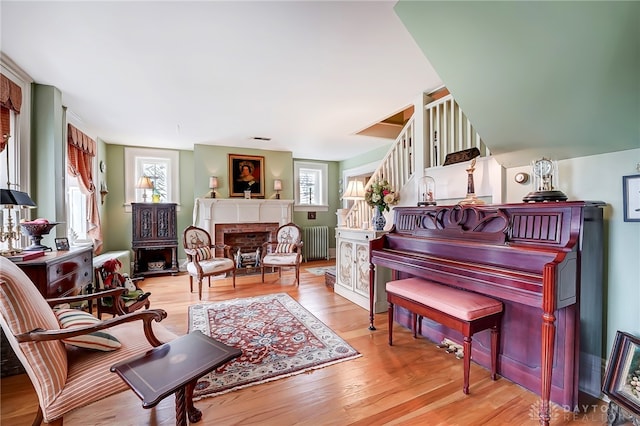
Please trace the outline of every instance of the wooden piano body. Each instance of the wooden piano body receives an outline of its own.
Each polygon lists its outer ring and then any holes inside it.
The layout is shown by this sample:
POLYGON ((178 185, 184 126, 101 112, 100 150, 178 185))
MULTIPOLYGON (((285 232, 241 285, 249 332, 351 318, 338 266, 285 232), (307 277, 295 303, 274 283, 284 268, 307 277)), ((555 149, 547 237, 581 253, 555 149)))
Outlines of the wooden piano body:
MULTIPOLYGON (((602 337, 602 202, 570 202, 523 204, 414 207, 395 207, 394 226, 390 232, 370 242, 371 281, 370 292, 374 293, 375 267, 391 268, 394 279, 415 276, 483 294, 503 301, 505 307, 502 325, 498 371, 500 375, 541 395, 540 414, 541 424, 549 424, 549 400, 572 410, 578 403, 579 378, 587 393, 598 396, 600 392, 600 368, 602 337), (580 372, 580 354, 597 360, 580 372)), ((490 364, 490 333, 482 332, 474 336, 473 360, 486 367, 490 364)), ((423 334, 437 343, 446 337, 460 342, 461 335, 429 320, 423 320, 423 334)), ((409 315, 400 311, 395 320, 409 326, 409 315)), ((373 310, 370 310, 370 328, 374 329, 373 310)))

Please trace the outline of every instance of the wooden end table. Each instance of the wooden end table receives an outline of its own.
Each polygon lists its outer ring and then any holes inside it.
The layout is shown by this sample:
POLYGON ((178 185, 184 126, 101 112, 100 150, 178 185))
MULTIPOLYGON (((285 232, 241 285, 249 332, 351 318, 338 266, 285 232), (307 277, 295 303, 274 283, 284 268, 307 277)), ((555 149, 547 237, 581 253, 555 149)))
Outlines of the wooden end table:
POLYGON ((193 391, 199 378, 232 359, 241 355, 242 351, 224 344, 203 334, 199 331, 194 331, 144 353, 113 365, 109 370, 118 374, 137 395, 143 401, 142 406, 147 409, 155 406, 163 399, 175 392, 176 404, 176 426, 187 426, 186 414, 192 423, 198 422, 202 416, 201 411, 193 406, 193 391))

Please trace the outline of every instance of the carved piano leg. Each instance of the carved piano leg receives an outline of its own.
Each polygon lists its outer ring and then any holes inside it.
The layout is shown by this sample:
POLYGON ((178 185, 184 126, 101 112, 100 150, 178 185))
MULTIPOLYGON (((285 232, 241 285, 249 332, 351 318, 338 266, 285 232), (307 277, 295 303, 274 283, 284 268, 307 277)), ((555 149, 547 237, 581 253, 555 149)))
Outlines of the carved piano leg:
POLYGON ((369 329, 373 331, 376 330, 374 323, 374 315, 375 281, 375 265, 372 263, 370 263, 369 278, 369 318, 370 322, 369 329))
POLYGON ((556 318, 552 313, 546 311, 543 315, 542 334, 542 348, 541 365, 542 369, 541 384, 541 401, 539 415, 539 423, 543 426, 548 426, 550 421, 550 404, 551 382, 553 362, 555 335, 556 330, 555 323, 556 318))
POLYGON ((412 319, 412 323, 413 335, 414 339, 417 338, 417 318, 418 318, 417 314, 413 313, 411 313, 412 319))
POLYGON ((491 329, 491 378, 494 382, 497 378, 497 362, 499 351, 499 332, 500 334, 499 326, 496 326, 491 329))
POLYGON ((393 303, 389 303, 388 310, 388 328, 389 332, 388 333, 389 341, 389 345, 392 346, 392 335, 393 331, 394 313, 394 307, 393 303))
POLYGON ((463 364, 464 362, 463 391, 464 394, 469 394, 469 378, 470 370, 471 350, 471 346, 472 338, 465 336, 463 344, 464 346, 464 359, 463 364))

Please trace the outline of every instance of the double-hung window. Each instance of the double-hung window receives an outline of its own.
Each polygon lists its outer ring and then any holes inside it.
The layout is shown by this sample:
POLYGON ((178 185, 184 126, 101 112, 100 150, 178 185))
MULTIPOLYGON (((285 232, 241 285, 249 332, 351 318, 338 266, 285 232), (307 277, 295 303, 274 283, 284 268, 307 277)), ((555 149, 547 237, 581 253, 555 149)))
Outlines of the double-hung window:
POLYGON ((143 202, 146 195, 146 201, 150 202, 151 200, 169 203, 179 203, 179 152, 177 151, 142 148, 125 148, 125 168, 126 194, 127 206, 132 202, 143 202), (137 188, 137 184, 144 175, 151 180, 153 187, 149 189, 137 188))
POLYGON ((294 171, 296 179, 295 196, 295 209, 299 211, 328 211, 328 164, 322 163, 296 161, 294 164, 294 171))

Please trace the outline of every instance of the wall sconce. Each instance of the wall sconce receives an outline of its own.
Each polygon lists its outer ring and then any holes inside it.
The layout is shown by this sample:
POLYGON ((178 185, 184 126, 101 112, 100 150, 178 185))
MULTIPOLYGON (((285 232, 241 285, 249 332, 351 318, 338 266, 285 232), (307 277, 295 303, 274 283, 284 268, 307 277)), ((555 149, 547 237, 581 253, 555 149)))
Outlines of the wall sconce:
POLYGON ((147 203, 147 197, 146 190, 149 189, 153 189, 154 187, 153 183, 150 178, 151 177, 145 176, 141 176, 138 180, 136 186, 136 188, 141 189, 143 189, 143 203, 147 203))
POLYGON ((218 187, 218 178, 215 176, 210 176, 209 181, 209 187, 211 190, 210 198, 216 198, 216 193, 215 189, 219 188, 218 187))
POLYGON ((282 189, 282 180, 278 179, 274 180, 274 189, 276 192, 276 199, 280 199, 280 195, 279 191, 283 190, 282 189))
POLYGON ((103 206, 105 198, 109 191, 108 190, 105 182, 103 181, 102 180, 100 187, 101 203, 103 206))

